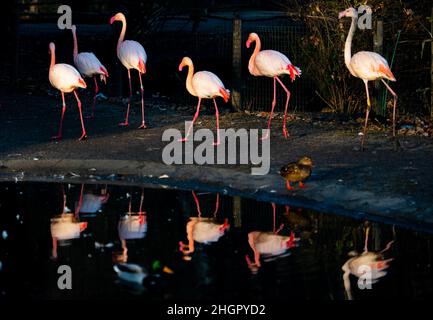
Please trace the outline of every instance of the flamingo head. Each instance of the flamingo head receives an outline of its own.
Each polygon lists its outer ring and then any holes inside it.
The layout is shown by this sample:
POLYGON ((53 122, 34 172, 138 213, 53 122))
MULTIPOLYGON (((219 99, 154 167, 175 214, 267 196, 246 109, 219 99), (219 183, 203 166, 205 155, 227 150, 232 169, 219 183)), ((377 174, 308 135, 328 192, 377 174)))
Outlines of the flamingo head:
POLYGON ((258 35, 255 33, 250 33, 248 39, 246 43, 246 47, 249 48, 250 48, 251 43, 256 41, 258 39, 258 35))
POLYGON ((188 67, 193 65, 193 64, 192 60, 188 57, 184 57, 181 62, 179 66, 179 71, 182 71, 185 66, 189 66, 188 67))
POLYGON ((55 45, 52 41, 49 45, 49 54, 50 54, 54 53, 55 49, 55 45))
POLYGON ((126 19, 124 15, 125 14, 118 12, 120 13, 115 14, 110 20, 110 24, 113 24, 114 21, 126 21, 126 19))
POLYGON ((356 18, 358 17, 358 13, 357 10, 352 7, 351 7, 347 9, 339 13, 339 14, 338 18, 340 19, 344 17, 356 18))

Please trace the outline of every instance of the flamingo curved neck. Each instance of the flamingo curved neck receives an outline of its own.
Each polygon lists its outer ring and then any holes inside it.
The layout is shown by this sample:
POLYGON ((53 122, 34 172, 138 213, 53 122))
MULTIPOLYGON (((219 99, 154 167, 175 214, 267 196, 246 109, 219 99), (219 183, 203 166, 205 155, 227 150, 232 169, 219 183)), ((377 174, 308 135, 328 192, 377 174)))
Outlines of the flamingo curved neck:
POLYGON ((122 22, 122 28, 121 32, 119 36, 117 47, 117 51, 119 51, 120 46, 124 40, 125 35, 126 31, 126 20, 123 16, 120 21, 122 22))
POLYGON ((345 63, 348 69, 352 72, 351 63, 352 54, 351 52, 351 48, 353 37, 355 33, 358 19, 354 17, 353 16, 351 26, 346 40, 345 45, 344 55, 345 63))
POLYGON ((191 62, 190 64, 187 64, 188 70, 188 74, 186 80, 186 87, 189 93, 194 96, 198 96, 197 95, 193 87, 192 81, 194 73, 194 66, 191 62))
POLYGON ((51 54, 50 69, 50 71, 55 64, 56 60, 55 53, 55 49, 51 48, 50 50, 51 54))
POLYGON ((75 30, 72 31, 73 37, 74 46, 73 49, 73 54, 74 60, 75 60, 78 54, 78 48, 76 32, 75 30))
POLYGON ((248 67, 250 72, 253 74, 254 74, 255 66, 255 60, 258 53, 260 52, 261 48, 261 42, 260 38, 257 37, 255 40, 256 43, 254 51, 250 58, 248 67))

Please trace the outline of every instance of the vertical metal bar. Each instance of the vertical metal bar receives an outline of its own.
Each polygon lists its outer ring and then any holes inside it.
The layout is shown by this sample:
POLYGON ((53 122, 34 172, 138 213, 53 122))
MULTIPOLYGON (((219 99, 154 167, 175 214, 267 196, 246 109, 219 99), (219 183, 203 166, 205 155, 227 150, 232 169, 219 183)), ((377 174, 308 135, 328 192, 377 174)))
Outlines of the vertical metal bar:
MULTIPOLYGON (((431 80, 431 117, 433 120, 433 39, 430 40, 432 40, 431 43, 431 80)), ((433 8, 432 6, 431 15, 431 32, 433 35, 433 8)))
MULTIPOLYGON (((382 55, 383 51, 383 21, 377 19, 375 31, 373 37, 374 52, 375 52, 382 55)), ((380 81, 375 81, 374 87, 375 86, 376 91, 374 97, 375 97, 374 102, 375 110, 378 110, 377 106, 378 107, 381 101, 382 94, 380 83, 380 81)), ((383 114, 387 113, 386 112, 386 104, 383 105, 385 105, 385 109, 382 108, 380 111, 383 114)))
POLYGON ((242 83, 242 63, 241 59, 242 49, 242 22, 239 17, 235 17, 233 21, 233 42, 232 65, 232 81, 233 85, 231 97, 232 105, 236 111, 241 111, 241 93, 240 91, 242 83))

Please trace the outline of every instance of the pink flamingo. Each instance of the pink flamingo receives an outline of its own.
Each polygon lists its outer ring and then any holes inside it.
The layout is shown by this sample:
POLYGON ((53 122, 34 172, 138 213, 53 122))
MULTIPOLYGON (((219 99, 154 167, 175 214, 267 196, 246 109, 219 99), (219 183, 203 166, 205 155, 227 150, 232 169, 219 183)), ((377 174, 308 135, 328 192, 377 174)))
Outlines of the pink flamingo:
POLYGON ((220 145, 219 122, 219 112, 215 98, 219 96, 223 98, 226 103, 227 103, 230 97, 230 91, 225 88, 222 82, 214 73, 207 71, 202 71, 194 73, 194 66, 192 60, 188 57, 184 57, 179 66, 179 71, 182 71, 185 66, 189 67, 186 83, 187 90, 190 94, 199 98, 195 115, 187 131, 185 138, 180 140, 183 142, 187 140, 194 123, 198 117, 202 98, 203 99, 213 99, 215 109, 217 133, 217 141, 214 145, 220 145))
POLYGON ((87 136, 83 120, 81 102, 75 90, 78 88, 85 88, 87 87, 85 82, 82 78, 77 70, 72 66, 68 64, 55 64, 55 44, 51 42, 49 46, 51 57, 51 61, 49 71, 49 80, 52 86, 60 91, 62 96, 62 110, 58 134, 52 138, 57 140, 62 138, 62 126, 64 115, 66 108, 64 93, 68 93, 73 92, 77 101, 77 103, 80 115, 82 130, 82 134, 79 140, 87 138, 87 136))
POLYGON ((74 42, 73 55, 74 63, 81 75, 85 77, 93 77, 95 84, 95 92, 93 100, 92 110, 91 114, 89 118, 94 118, 94 110, 96 101, 96 97, 99 91, 99 89, 96 77, 99 75, 101 80, 106 84, 106 79, 109 75, 105 67, 101 63, 97 57, 91 52, 84 52, 78 53, 78 48, 76 32, 76 27, 74 24, 71 28, 74 42))
MULTIPOLYGON (((274 78, 274 93, 271 111, 268 122, 268 131, 270 128, 273 113, 276 103, 276 82, 278 81, 287 94, 283 124, 283 134, 286 139, 288 135, 286 127, 286 121, 288 106, 291 93, 279 78, 280 75, 289 74, 292 82, 295 80, 296 76, 300 77, 301 71, 299 67, 294 66, 286 56, 278 51, 270 50, 265 50, 261 51, 261 42, 259 36, 255 33, 251 33, 246 43, 247 48, 249 48, 252 42, 256 42, 255 49, 249 61, 248 69, 251 75, 256 76, 265 76, 274 78)), ((267 134, 261 139, 264 140, 268 138, 270 134, 267 134)))
POLYGON ((368 85, 368 81, 381 80, 387 89, 394 97, 393 116, 393 136, 396 137, 395 124, 397 99, 397 95, 383 79, 387 79, 394 82, 396 79, 391 71, 387 61, 380 55, 373 52, 363 51, 359 52, 352 56, 351 53, 351 46, 353 37, 356 29, 358 18, 358 12, 353 8, 349 8, 339 13, 339 19, 346 17, 352 18, 352 23, 345 44, 344 57, 346 65, 352 75, 363 80, 365 84, 367 99, 367 107, 363 135, 361 142, 361 149, 363 149, 366 135, 366 131, 371 104, 370 101, 368 85))
POLYGON ((126 18, 122 13, 118 13, 110 19, 110 25, 115 21, 122 21, 122 28, 117 45, 117 55, 122 64, 127 68, 130 92, 125 122, 118 124, 121 126, 127 126, 129 125, 128 121, 132 95, 132 90, 130 69, 136 69, 139 74, 141 96, 142 122, 139 129, 145 129, 146 127, 144 116, 144 99, 143 95, 144 93, 142 81, 142 74, 146 73, 146 69, 147 55, 142 45, 136 41, 130 40, 124 40, 126 29, 126 18))

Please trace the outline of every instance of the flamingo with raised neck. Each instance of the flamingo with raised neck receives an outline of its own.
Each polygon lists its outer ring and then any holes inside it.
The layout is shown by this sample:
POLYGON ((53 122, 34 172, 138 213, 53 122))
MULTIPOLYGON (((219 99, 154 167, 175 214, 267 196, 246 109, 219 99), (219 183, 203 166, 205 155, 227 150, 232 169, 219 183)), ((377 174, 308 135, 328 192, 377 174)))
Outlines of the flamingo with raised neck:
POLYGON ((268 133, 261 139, 263 140, 269 138, 269 132, 273 114, 276 103, 276 85, 277 81, 285 91, 287 96, 283 122, 283 134, 286 139, 288 136, 286 125, 288 106, 291 94, 287 88, 279 78, 281 75, 288 74, 292 82, 295 80, 296 76, 300 77, 301 73, 300 68, 294 66, 288 58, 283 54, 274 50, 261 50, 261 41, 259 37, 256 33, 250 33, 246 45, 248 49, 254 41, 256 43, 255 48, 250 58, 248 66, 250 74, 257 77, 260 76, 270 77, 274 79, 274 92, 270 116, 268 122, 268 133))
POLYGON ((212 99, 214 103, 216 120, 217 134, 217 142, 213 142, 215 146, 220 144, 219 124, 219 113, 217 104, 215 98, 218 97, 222 97, 227 104, 230 97, 230 91, 226 89, 222 82, 214 73, 207 71, 201 71, 194 73, 194 65, 192 61, 189 57, 184 57, 179 66, 179 71, 182 71, 186 65, 188 68, 188 74, 186 80, 186 87, 188 92, 192 95, 198 97, 198 103, 194 117, 187 131, 185 138, 181 139, 182 142, 187 141, 189 135, 194 123, 198 117, 202 99, 212 99))
POLYGON ((126 29, 126 19, 123 13, 118 13, 110 19, 110 24, 112 24, 116 21, 120 21, 122 24, 122 28, 117 45, 117 55, 122 64, 127 68, 130 92, 125 120, 125 121, 119 124, 121 126, 129 126, 129 114, 132 96, 132 90, 130 70, 134 69, 138 71, 140 83, 142 121, 138 129, 143 129, 147 128, 145 123, 144 112, 144 92, 142 80, 142 74, 146 73, 146 69, 147 55, 142 45, 136 41, 132 40, 124 40, 126 29))
POLYGON ((49 50, 51 57, 49 72, 49 80, 52 86, 57 89, 61 92, 62 100, 62 109, 60 122, 58 134, 52 138, 59 141, 62 137, 62 127, 64 116, 66 109, 64 93, 68 93, 73 92, 74 95, 77 101, 77 105, 79 110, 82 129, 82 134, 79 140, 87 138, 86 132, 83 119, 82 112, 81 102, 76 91, 77 88, 85 88, 87 87, 85 82, 80 75, 80 74, 72 65, 61 63, 56 65, 55 49, 55 45, 52 41, 49 45, 49 50))
POLYGON ((352 56, 351 47, 353 38, 356 30, 358 19, 358 12, 353 8, 349 8, 339 13, 339 18, 348 17, 352 19, 351 26, 345 43, 344 56, 345 63, 349 71, 353 76, 361 79, 364 81, 367 99, 367 107, 362 139, 361 140, 361 150, 364 150, 364 144, 367 132, 368 119, 371 107, 368 85, 369 81, 381 80, 387 89, 394 97, 393 114, 393 137, 396 138, 396 130, 395 126, 396 122, 396 117, 397 95, 391 88, 384 79, 395 82, 396 79, 391 70, 386 59, 374 52, 366 51, 360 51, 352 56))

